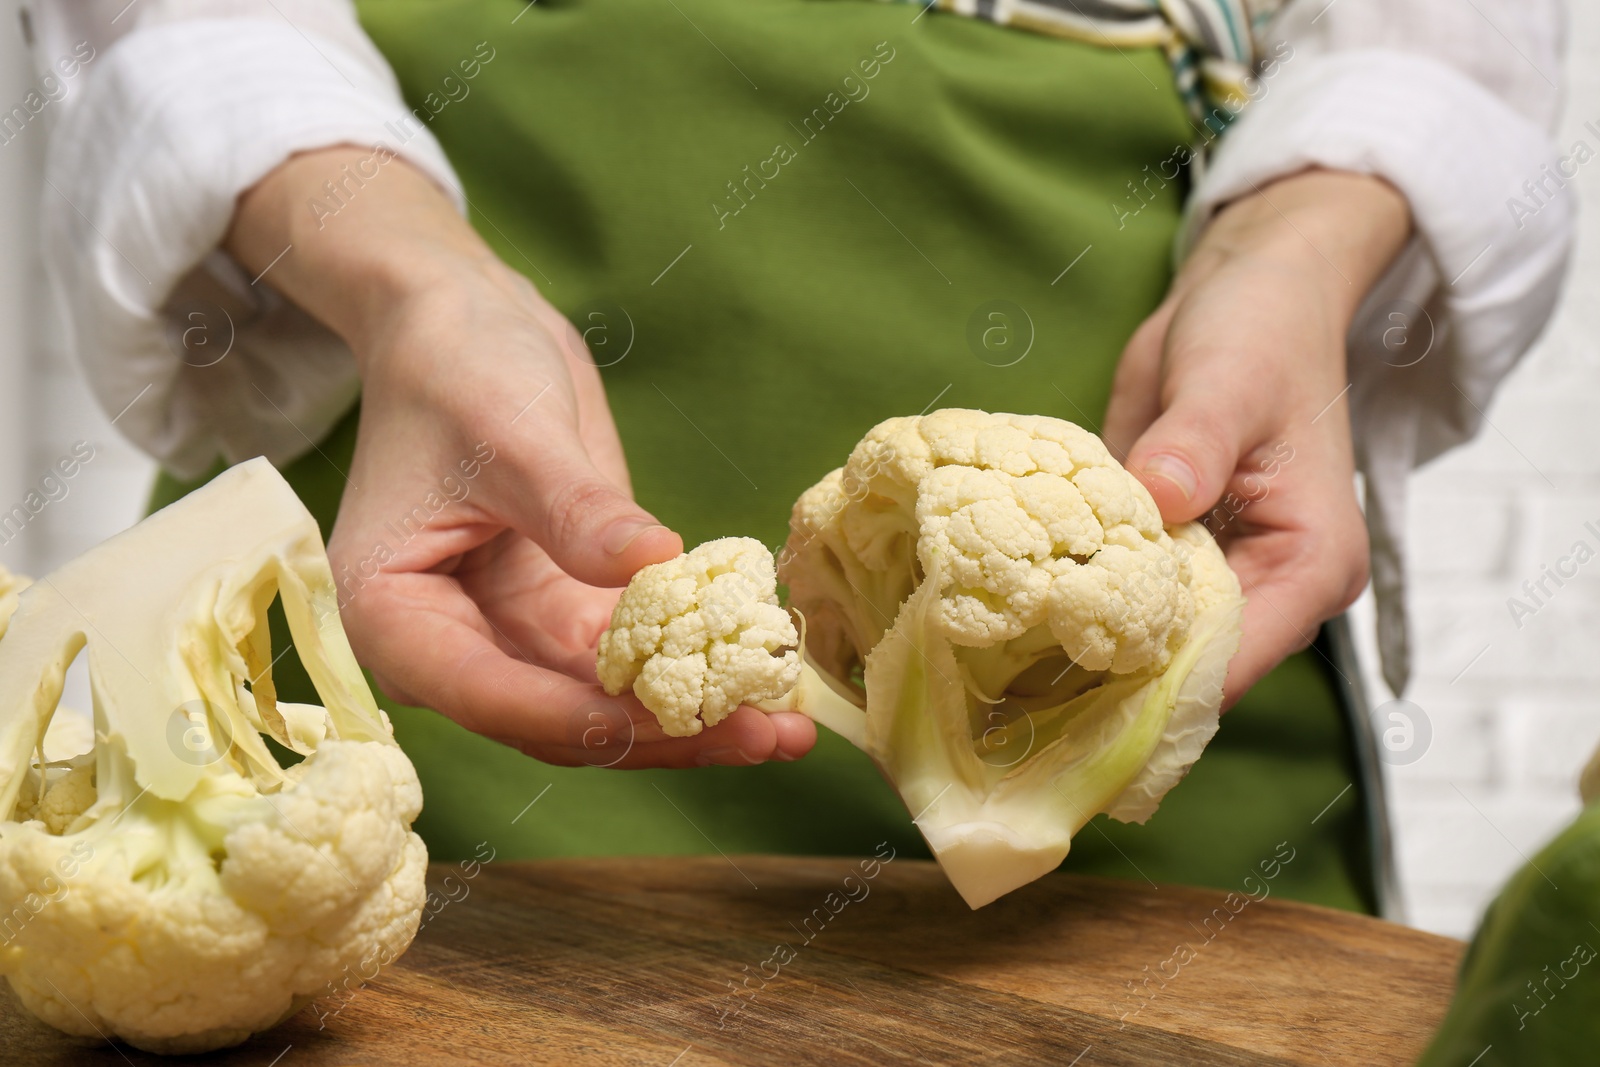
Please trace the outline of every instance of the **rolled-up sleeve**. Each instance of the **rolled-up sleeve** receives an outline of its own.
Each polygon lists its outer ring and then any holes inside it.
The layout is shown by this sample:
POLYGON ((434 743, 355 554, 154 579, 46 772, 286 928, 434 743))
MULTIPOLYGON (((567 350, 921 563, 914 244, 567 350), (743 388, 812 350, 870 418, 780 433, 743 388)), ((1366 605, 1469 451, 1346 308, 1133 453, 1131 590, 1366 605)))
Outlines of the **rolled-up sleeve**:
POLYGON ((460 184, 423 120, 405 106, 391 70, 361 30, 350 3, 323 0, 141 1, 135 6, 49 4, 37 14, 36 56, 42 68, 58 61, 55 53, 88 52, 50 130, 41 218, 45 264, 69 344, 101 405, 125 435, 176 474, 196 475, 220 457, 231 462, 261 454, 280 464, 310 449, 349 408, 360 388, 352 358, 344 343, 271 288, 270 269, 254 278, 220 250, 239 196, 294 153, 341 144, 381 148, 368 171, 341 182, 343 196, 356 195, 390 151, 423 170, 461 205, 460 184))

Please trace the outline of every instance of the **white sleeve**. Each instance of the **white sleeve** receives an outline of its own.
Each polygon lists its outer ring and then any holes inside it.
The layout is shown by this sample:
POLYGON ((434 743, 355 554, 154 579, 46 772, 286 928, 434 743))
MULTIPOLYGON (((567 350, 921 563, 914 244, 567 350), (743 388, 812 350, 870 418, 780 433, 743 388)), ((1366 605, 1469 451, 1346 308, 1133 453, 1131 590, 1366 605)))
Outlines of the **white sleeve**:
MULTIPOLYGON (((270 287, 270 273, 254 279, 220 249, 238 197, 295 152, 339 144, 383 147, 418 166, 462 205, 459 182, 421 117, 406 108, 391 70, 363 31, 348 0, 48 0, 32 9, 36 65, 68 83, 52 111, 41 215, 45 264, 66 339, 100 403, 126 436, 178 475, 197 475, 220 456, 231 462, 261 454, 280 464, 310 449, 348 409, 360 389, 352 358, 343 342, 270 287)), ((322 208, 332 209, 375 176, 389 155, 377 152, 343 179, 322 208)))
POLYGON ((1564 277, 1573 233, 1572 160, 1561 158, 1551 133, 1561 106, 1561 49, 1566 20, 1559 0, 1335 0, 1295 0, 1269 26, 1265 50, 1281 57, 1262 71, 1255 99, 1225 134, 1191 195, 1179 248, 1182 255, 1220 206, 1280 177, 1314 166, 1382 176, 1408 199, 1417 235, 1361 306, 1348 338, 1351 416, 1358 464, 1363 471, 1384 678, 1395 693, 1403 692, 1409 673, 1401 551, 1406 479, 1411 469, 1475 435, 1498 382, 1536 339, 1550 317, 1564 277))

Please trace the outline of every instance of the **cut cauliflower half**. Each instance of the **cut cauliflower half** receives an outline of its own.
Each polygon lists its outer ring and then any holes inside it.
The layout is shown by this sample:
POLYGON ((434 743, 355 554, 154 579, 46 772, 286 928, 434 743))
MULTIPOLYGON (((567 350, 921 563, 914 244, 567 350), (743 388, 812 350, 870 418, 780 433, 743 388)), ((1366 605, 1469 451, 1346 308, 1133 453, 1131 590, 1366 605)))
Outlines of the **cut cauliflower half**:
POLYGON ((373 699, 339 622, 336 590, 316 523, 281 476, 263 459, 238 467, 27 588, 14 600, 0 645, 0 971, 32 1014, 70 1035, 114 1037, 160 1054, 197 1052, 234 1044, 283 1020, 345 980, 393 962, 409 945, 421 917, 427 854, 411 825, 423 804, 418 778, 373 699), (52 758, 46 742, 67 667, 80 652, 86 656, 94 703, 92 749, 66 759, 52 758), (299 656, 326 707, 277 702, 266 613, 280 597, 299 656), (280 767, 265 736, 306 757, 291 768, 280 767))
POLYGON ((953 884, 975 908, 1055 868, 1067 854, 1071 838, 1096 812, 1142 822, 1190 767, 1217 728, 1227 664, 1237 647, 1243 601, 1236 578, 1207 532, 1197 524, 1164 529, 1152 497, 1091 432, 1057 418, 949 409, 918 417, 891 419, 870 430, 842 468, 831 473, 797 500, 779 570, 794 608, 809 621, 806 657, 838 688, 853 683, 866 718, 860 743, 895 785, 953 884))
POLYGON ((666 735, 685 738, 721 721, 738 707, 779 697, 793 689, 799 676, 798 634, 787 612, 778 604, 773 556, 758 540, 730 536, 703 544, 671 561, 645 567, 633 578, 614 610, 610 627, 599 642, 597 670, 601 683, 612 696, 630 689, 657 717, 666 735))

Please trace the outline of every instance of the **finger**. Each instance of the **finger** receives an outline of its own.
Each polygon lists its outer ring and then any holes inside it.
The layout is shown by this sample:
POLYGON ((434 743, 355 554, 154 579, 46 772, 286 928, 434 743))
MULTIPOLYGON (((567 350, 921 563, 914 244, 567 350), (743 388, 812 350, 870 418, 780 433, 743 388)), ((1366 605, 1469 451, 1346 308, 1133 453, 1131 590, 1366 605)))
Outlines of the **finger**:
POLYGON ((722 722, 686 739, 666 736, 656 719, 631 696, 610 697, 598 686, 528 663, 507 653, 492 639, 493 625, 464 615, 463 600, 448 577, 424 574, 389 575, 371 585, 348 608, 353 641, 384 689, 413 705, 433 708, 467 728, 557 764, 632 767, 687 767, 709 765, 748 765, 774 758, 798 758, 815 740, 787 716, 768 716, 750 708, 740 708, 722 722))
POLYGON ((598 470, 613 483, 631 494, 631 478, 601 377, 586 342, 576 328, 551 307, 541 302, 548 312, 542 320, 553 335, 560 337, 567 368, 573 382, 580 438, 589 457, 598 470))
POLYGON ((624 770, 653 768, 676 769, 711 766, 752 766, 768 760, 789 761, 804 755, 815 742, 815 725, 798 713, 765 714, 756 709, 743 706, 717 725, 689 738, 660 737, 649 712, 635 704, 634 719, 622 714, 623 698, 613 698, 611 709, 601 714, 591 709, 582 725, 581 743, 556 746, 536 743, 516 745, 527 754, 550 764, 624 770))
POLYGON ((1279 588, 1275 582, 1254 580, 1246 567, 1246 573, 1240 575, 1242 592, 1247 597, 1241 627, 1240 648, 1229 664, 1224 690, 1224 709, 1229 708, 1284 658, 1309 646, 1314 638, 1318 623, 1312 622, 1308 614, 1298 609, 1292 591, 1279 588))
POLYGON ((1311 645, 1322 623, 1349 607, 1367 584, 1367 536, 1352 502, 1349 515, 1336 514, 1332 508, 1308 530, 1290 529, 1246 533, 1231 544, 1227 555, 1246 599, 1239 653, 1231 660, 1225 687, 1225 707, 1229 707, 1284 658, 1311 645))
POLYGON ((818 736, 815 722, 803 714, 789 712, 769 713, 767 717, 775 732, 775 745, 771 759, 787 762, 800 758, 814 747, 818 736))
POLYGON ((1155 310, 1135 331, 1122 353, 1115 373, 1102 427, 1102 436, 1119 461, 1126 463, 1131 449, 1138 438, 1160 414, 1160 381, 1162 350, 1175 305, 1170 299, 1155 310))
POLYGON ((1205 513, 1220 499, 1239 468, 1242 459, 1263 442, 1267 430, 1262 424, 1271 407, 1221 383, 1238 379, 1211 378, 1191 367, 1182 378, 1168 378, 1169 403, 1159 417, 1143 432, 1129 452, 1125 465, 1150 491, 1164 520, 1169 524, 1190 521, 1205 513))
POLYGON ((561 569, 580 581, 593 586, 612 587, 624 585, 642 566, 671 559, 683 551, 682 540, 596 468, 571 429, 552 421, 530 421, 505 452, 504 461, 486 469, 494 478, 496 502, 503 519, 543 548, 561 569))
POLYGON ((492 624, 504 652, 585 681, 596 682, 595 665, 597 640, 609 624, 621 591, 584 585, 561 571, 541 548, 513 530, 506 530, 493 542, 468 555, 450 573, 459 585, 461 598, 492 624))
POLYGON ((1230 662, 1224 688, 1223 710, 1229 709, 1258 682, 1287 657, 1310 646, 1315 638, 1322 621, 1315 613, 1298 610, 1292 588, 1287 589, 1278 583, 1259 583, 1241 580, 1246 600, 1241 629, 1242 633, 1239 651, 1230 662))
MULTIPOLYGON (((561 746, 581 743, 581 732, 571 732, 586 706, 601 707, 611 700, 598 685, 532 664, 502 649, 497 641, 506 640, 455 587, 454 579, 439 574, 384 574, 350 600, 344 612, 352 643, 361 659, 387 691, 402 694, 412 704, 433 708, 475 732, 511 742, 561 746)), ((666 735, 645 725, 638 731, 641 741, 659 740, 666 735)))

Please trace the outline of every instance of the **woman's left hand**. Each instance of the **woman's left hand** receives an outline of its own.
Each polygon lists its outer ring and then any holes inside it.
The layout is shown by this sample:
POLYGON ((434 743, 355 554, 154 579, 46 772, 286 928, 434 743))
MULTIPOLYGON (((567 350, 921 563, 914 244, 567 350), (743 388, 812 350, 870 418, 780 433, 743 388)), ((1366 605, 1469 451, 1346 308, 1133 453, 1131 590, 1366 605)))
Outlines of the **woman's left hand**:
POLYGON ((1380 179, 1313 169, 1278 181, 1228 205, 1210 224, 1175 280, 1166 299, 1135 333, 1122 354, 1105 420, 1104 437, 1128 469, 1146 484, 1168 524, 1201 519, 1222 545, 1247 597, 1241 649, 1229 666, 1224 706, 1230 706, 1284 657, 1310 644, 1322 622, 1350 606, 1368 581, 1368 542, 1354 487, 1345 354, 1346 333, 1362 299, 1404 245, 1411 229, 1406 199, 1380 179))

